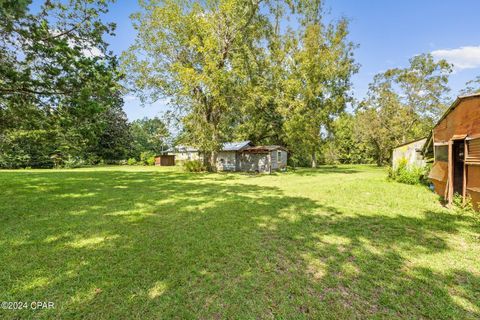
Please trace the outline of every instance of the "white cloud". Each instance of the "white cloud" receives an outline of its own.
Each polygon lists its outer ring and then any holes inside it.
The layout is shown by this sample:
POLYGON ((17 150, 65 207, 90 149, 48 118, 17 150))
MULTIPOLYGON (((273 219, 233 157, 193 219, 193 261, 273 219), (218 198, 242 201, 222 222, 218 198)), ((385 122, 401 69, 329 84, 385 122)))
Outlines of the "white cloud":
POLYGON ((446 49, 436 50, 431 52, 433 56, 437 59, 446 59, 448 62, 453 64, 455 69, 460 70, 467 69, 480 68, 480 46, 467 46, 454 49, 446 49))

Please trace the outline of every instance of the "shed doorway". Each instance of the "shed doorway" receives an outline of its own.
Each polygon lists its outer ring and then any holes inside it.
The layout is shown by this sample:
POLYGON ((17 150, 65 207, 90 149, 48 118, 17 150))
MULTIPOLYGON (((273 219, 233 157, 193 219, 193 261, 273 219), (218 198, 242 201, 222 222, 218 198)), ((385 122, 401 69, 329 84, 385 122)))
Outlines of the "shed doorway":
POLYGON ((457 194, 462 195, 464 194, 464 170, 465 140, 454 140, 452 145, 453 175, 453 194, 457 194))

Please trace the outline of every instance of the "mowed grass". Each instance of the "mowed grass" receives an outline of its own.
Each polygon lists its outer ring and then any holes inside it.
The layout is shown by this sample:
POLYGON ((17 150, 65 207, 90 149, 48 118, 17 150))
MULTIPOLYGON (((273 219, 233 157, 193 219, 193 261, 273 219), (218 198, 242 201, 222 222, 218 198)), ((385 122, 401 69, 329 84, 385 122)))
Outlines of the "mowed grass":
POLYGON ((53 301, 56 309, 42 310, 0 310, 1 319, 252 319, 391 319, 476 319, 480 318, 480 225, 469 215, 460 216, 442 207, 435 195, 424 186, 411 186, 387 181, 385 169, 366 166, 338 166, 269 175, 252 176, 241 174, 189 174, 174 168, 129 167, 61 170, 1 171, 0 177, 0 301, 53 301))

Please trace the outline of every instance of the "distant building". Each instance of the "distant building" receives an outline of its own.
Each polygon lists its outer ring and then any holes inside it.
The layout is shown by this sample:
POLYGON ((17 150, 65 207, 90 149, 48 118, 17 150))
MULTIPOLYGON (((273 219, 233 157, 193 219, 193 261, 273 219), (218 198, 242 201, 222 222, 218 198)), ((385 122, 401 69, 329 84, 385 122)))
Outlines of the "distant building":
MULTIPOLYGON (((236 171, 259 172, 269 172, 286 169, 288 153, 284 147, 275 145, 261 146, 255 146, 249 141, 240 141, 238 142, 228 142, 223 144, 221 150, 218 152, 216 166, 218 171, 236 171)), ((198 149, 191 147, 180 145, 167 151, 169 155, 174 155, 176 164, 191 160, 196 160, 203 161, 203 154, 198 149)))
POLYGON ((407 167, 424 167, 426 163, 424 159, 422 154, 422 150, 428 138, 422 138, 402 144, 394 148, 392 154, 392 166, 395 170, 397 168, 399 163, 403 160, 407 161, 407 167))

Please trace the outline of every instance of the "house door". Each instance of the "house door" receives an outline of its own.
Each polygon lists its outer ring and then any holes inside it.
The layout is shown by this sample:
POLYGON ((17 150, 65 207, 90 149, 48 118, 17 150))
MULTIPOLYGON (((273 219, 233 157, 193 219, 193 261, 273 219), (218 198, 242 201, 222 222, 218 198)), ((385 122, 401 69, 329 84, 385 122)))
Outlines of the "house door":
POLYGON ((457 194, 462 195, 464 194, 464 170, 465 140, 454 140, 452 147, 452 153, 453 185, 453 194, 457 194))

